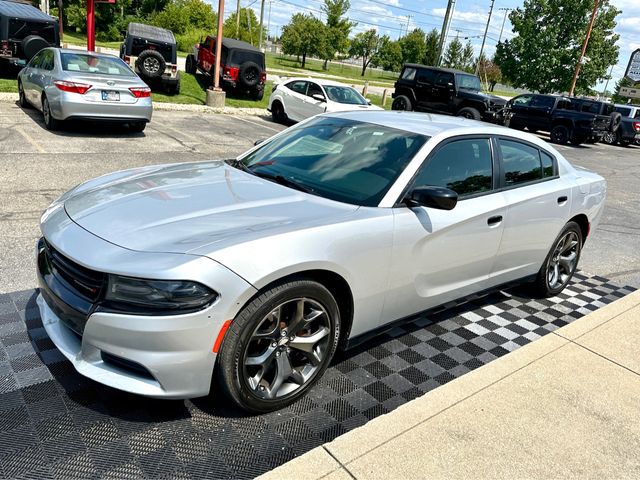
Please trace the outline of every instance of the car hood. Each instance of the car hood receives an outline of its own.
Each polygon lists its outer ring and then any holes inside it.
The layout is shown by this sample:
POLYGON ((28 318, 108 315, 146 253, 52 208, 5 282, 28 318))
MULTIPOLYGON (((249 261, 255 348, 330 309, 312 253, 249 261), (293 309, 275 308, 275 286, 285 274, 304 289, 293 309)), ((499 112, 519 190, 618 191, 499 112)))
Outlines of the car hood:
POLYGON ((460 89, 460 93, 461 91, 470 97, 475 97, 481 99, 490 101, 493 105, 502 106, 506 105, 507 101, 504 99, 498 96, 474 90, 460 89))
POLYGON ((61 198, 66 212, 73 221, 91 233, 121 247, 138 251, 204 254, 243 242, 266 236, 335 222, 356 211, 358 207, 328 200, 293 190, 231 167, 222 161, 202 163, 170 165, 115 173, 80 186, 61 198))

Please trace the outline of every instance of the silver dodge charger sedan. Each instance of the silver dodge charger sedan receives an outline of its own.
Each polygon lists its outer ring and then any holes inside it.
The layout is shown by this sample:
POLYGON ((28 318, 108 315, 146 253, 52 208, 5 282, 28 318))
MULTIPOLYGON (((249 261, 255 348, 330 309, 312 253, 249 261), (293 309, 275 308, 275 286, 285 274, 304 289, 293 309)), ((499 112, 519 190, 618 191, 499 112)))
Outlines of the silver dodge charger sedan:
POLYGON ((212 382, 242 408, 259 413, 280 408, 304 395, 324 371, 337 349, 350 347, 398 322, 506 285, 527 280, 539 295, 552 296, 563 290, 575 272, 583 244, 602 213, 606 191, 604 178, 573 166, 547 143, 530 134, 465 119, 415 113, 365 111, 318 115, 282 132, 232 160, 146 167, 113 173, 81 184, 58 199, 43 213, 37 254, 40 294, 37 300, 47 334, 81 374, 112 387, 152 397, 183 398, 208 395, 212 382))
POLYGON ((80 120, 100 120, 127 124, 132 131, 142 132, 151 119, 152 113, 151 90, 122 60, 114 56, 84 51, 49 48, 45 48, 34 56, 18 76, 19 103, 24 109, 33 106, 42 111, 46 128, 50 130, 58 129, 62 121, 73 119, 80 120))

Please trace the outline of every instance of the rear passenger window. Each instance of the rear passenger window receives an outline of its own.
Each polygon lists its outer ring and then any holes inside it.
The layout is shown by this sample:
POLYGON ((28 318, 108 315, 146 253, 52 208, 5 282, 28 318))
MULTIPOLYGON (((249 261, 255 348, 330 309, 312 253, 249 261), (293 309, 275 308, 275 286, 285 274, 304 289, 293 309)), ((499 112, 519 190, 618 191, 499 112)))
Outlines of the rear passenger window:
POLYGON ((307 82, 305 81, 295 81, 287 84, 286 85, 288 88, 296 92, 301 94, 306 95, 307 86, 307 82))
POLYGON ((416 68, 412 68, 408 67, 410 68, 405 68, 402 74, 401 78, 404 80, 413 81, 415 78, 417 69, 416 68))
POLYGON ((462 196, 467 196, 492 190, 492 159, 489 139, 468 139, 450 142, 439 149, 428 161, 418 175, 415 182, 415 186, 429 185, 447 187, 462 196))
POLYGON ((432 70, 427 70, 423 69, 419 71, 417 80, 420 84, 421 83, 429 85, 433 85, 435 81, 436 73, 432 70))
POLYGON ((554 160, 552 156, 548 154, 543 151, 540 151, 542 163, 543 178, 553 177, 555 175, 554 168, 554 160))
POLYGON ((502 163, 505 181, 505 186, 510 186, 539 180, 543 178, 539 149, 518 142, 500 139, 499 143, 502 156, 502 163))

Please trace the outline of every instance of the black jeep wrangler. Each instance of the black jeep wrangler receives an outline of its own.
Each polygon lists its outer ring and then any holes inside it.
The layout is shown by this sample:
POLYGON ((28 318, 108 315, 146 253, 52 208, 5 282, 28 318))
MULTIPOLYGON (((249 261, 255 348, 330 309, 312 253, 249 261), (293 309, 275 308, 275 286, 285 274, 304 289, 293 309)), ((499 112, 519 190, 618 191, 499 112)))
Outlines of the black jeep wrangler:
MULTIPOLYGON (((249 43, 234 39, 223 37, 221 49, 220 68, 220 86, 226 91, 250 95, 254 99, 261 100, 264 95, 264 89, 266 81, 265 54, 249 43)), ((186 59, 186 72, 193 74, 200 71, 213 77, 214 73, 216 46, 216 36, 208 36, 193 48, 193 54, 189 54, 186 59)))
POLYGON ((177 66, 177 50, 175 37, 171 31, 158 27, 132 22, 128 26, 124 41, 120 49, 120 58, 130 65, 139 76, 151 87, 161 87, 172 94, 178 94, 180 90, 180 77, 177 66))
POLYGON ((411 110, 449 114, 477 120, 483 120, 493 122, 502 122, 501 113, 506 101, 499 97, 482 93, 480 81, 477 76, 461 71, 451 69, 439 68, 416 64, 405 64, 399 78, 396 82, 392 105, 392 110, 411 110))
POLYGON ((5 65, 13 65, 22 66, 44 47, 60 47, 58 21, 29 4, 0 0, 0 60, 5 65))
POLYGON ((600 109, 599 105, 591 105, 592 101, 553 95, 533 94, 523 94, 510 99, 505 108, 505 126, 521 130, 525 128, 533 133, 540 131, 549 132, 551 143, 564 144, 570 142, 575 145, 579 145, 588 141, 600 141, 610 130, 619 128, 620 122, 620 115, 613 112, 613 108, 606 108, 607 115, 599 114, 600 109))

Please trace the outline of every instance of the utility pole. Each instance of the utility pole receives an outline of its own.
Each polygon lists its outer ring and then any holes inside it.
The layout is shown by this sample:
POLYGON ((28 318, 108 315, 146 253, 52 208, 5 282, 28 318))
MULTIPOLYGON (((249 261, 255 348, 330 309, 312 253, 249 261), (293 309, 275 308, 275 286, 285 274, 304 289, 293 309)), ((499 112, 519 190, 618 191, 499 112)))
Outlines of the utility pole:
POLYGON ((407 19, 406 30, 405 35, 409 33, 409 27, 410 21, 412 17, 412 15, 407 15, 407 19))
POLYGON ((215 52, 214 71, 214 86, 213 90, 220 91, 220 67, 222 47, 223 28, 224 10, 224 0, 219 0, 218 11, 218 25, 216 42, 215 46, 216 54, 215 52))
POLYGON ((591 18, 582 47, 581 53, 576 66, 569 94, 570 97, 574 95, 574 92, 577 80, 580 70, 586 51, 592 30, 596 17, 599 4, 599 0, 595 0, 594 7, 592 13, 591 18))
POLYGON ((60 41, 62 44, 64 35, 63 30, 63 0, 58 0, 58 13, 59 29, 59 33, 60 41))
POLYGON ((269 38, 270 34, 270 27, 271 9, 272 2, 273 1, 269 0, 268 20, 267 33, 267 38, 269 38))
POLYGON ((236 33, 235 35, 236 39, 239 39, 240 18, 240 14, 241 0, 237 0, 236 19, 236 33))
POLYGON ((435 66, 439 66, 441 63, 444 45, 446 38, 448 28, 449 20, 452 15, 452 11, 454 0, 448 0, 448 3, 445 15, 441 32, 439 44, 438 49, 438 58, 435 66))
MULTIPOLYGON (((491 0, 490 10, 482 43, 479 56, 478 55, 479 60, 482 57, 485 44, 492 15, 495 0, 491 0)), ((477 75, 479 70, 479 66, 480 62, 476 62, 476 66, 475 73, 477 75)))
POLYGON ((261 0, 260 19, 259 35, 258 44, 258 49, 261 49, 262 45, 263 31, 264 9, 265 5, 265 0, 261 0))
POLYGON ((602 97, 605 98, 609 82, 611 78, 612 73, 614 66, 615 65, 611 65, 611 66, 608 77, 603 90, 602 97))
POLYGON ((500 42, 502 37, 505 24, 507 16, 509 11, 513 9, 510 8, 500 8, 497 10, 505 11, 505 13, 503 19, 502 25, 498 41, 499 44, 500 42))

